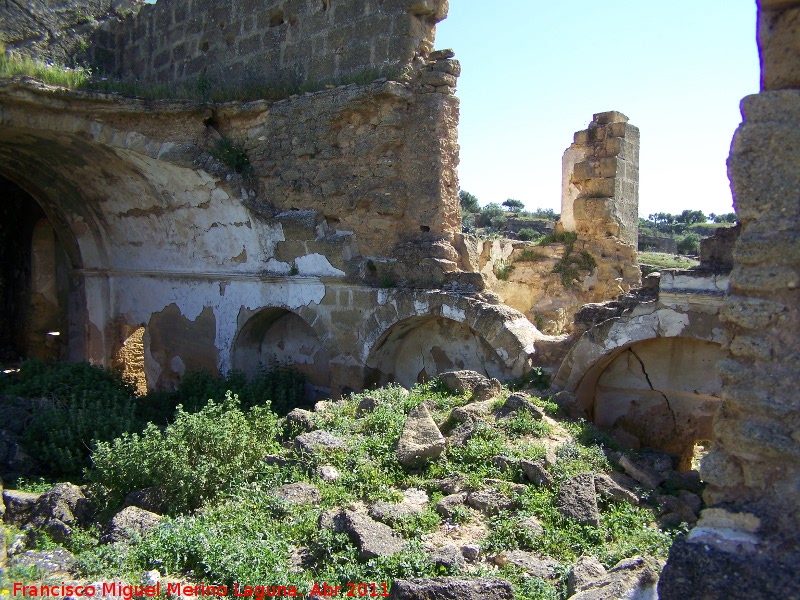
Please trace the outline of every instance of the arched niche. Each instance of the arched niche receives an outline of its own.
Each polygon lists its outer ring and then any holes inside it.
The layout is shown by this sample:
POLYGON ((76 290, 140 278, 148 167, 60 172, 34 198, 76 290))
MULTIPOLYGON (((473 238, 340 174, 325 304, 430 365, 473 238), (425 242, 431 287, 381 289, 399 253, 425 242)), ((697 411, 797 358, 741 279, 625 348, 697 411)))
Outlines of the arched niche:
POLYGON ((69 358, 82 358, 73 349, 83 347, 82 340, 75 340, 79 317, 77 297, 82 294, 72 277, 70 260, 53 224, 36 198, 10 179, 0 177, 0 286, 0 359, 5 363, 13 363, 22 358, 38 358, 44 360, 61 360, 69 358))
POLYGON ((504 378, 508 376, 507 369, 502 359, 488 342, 466 324, 448 318, 431 316, 420 316, 406 319, 394 324, 380 337, 371 350, 367 364, 369 371, 367 385, 383 385, 394 382, 406 387, 429 380, 444 372, 463 369, 473 370, 490 377, 504 378))
POLYGON ((303 374, 307 381, 305 398, 308 403, 330 396, 330 354, 312 328, 302 317, 286 309, 273 307, 263 309, 250 317, 240 330, 235 339, 232 352, 232 366, 252 377, 262 365, 268 368, 283 366, 291 366, 303 374))
POLYGON ((711 439, 712 421, 720 403, 721 380, 714 365, 725 356, 719 343, 704 340, 680 337, 646 339, 622 347, 599 361, 588 370, 576 392, 596 424, 602 427, 622 430, 637 437, 643 446, 659 449, 681 457, 681 469, 690 469, 695 443, 699 440, 711 439))

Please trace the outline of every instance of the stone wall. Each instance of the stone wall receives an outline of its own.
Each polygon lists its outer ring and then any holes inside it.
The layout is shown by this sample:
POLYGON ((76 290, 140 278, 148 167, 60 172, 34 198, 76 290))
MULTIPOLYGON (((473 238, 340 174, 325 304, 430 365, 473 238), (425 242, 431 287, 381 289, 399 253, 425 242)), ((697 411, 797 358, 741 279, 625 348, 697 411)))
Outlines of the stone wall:
POLYGON ((713 235, 709 237, 701 239, 700 244, 700 268, 706 270, 710 270, 718 272, 730 272, 734 264, 733 250, 741 232, 741 224, 730 227, 718 228, 713 235))
MULTIPOLYGON (((22 82, 0 82, 4 110, 0 118, 0 174, 24 190, 23 205, 41 207, 67 255, 72 297, 65 311, 69 357, 122 366, 129 373, 143 374, 149 387, 174 386, 188 370, 255 369, 258 362, 290 360, 310 373, 310 394, 332 394, 378 382, 397 381, 410 385, 448 368, 471 368, 502 378, 517 376, 532 365, 535 342, 542 337, 519 312, 483 300, 481 275, 463 271, 453 244, 460 224, 455 173, 457 103, 452 92, 459 66, 450 52, 432 53, 414 81, 342 86, 284 100, 210 105, 187 101, 148 101, 34 87, 22 82), (222 139, 231 141, 249 157, 250 172, 244 175, 215 156, 222 139)), ((7 216, 12 223, 22 209, 18 207, 7 216)))
POLYGON ((636 258, 638 234, 638 189, 639 129, 628 123, 628 118, 617 111, 595 114, 587 130, 576 132, 574 142, 566 151, 563 158, 562 212, 560 224, 563 231, 578 233, 576 249, 588 252, 594 257, 601 257, 592 283, 586 282, 593 296, 589 301, 597 302, 611 299, 639 284, 641 277, 636 258))
POLYGON ((563 167, 562 222, 566 231, 577 231, 584 234, 607 234, 635 247, 637 243, 638 231, 639 129, 628 123, 628 118, 618 111, 595 114, 587 130, 576 132, 573 144, 564 152, 563 167))
POLYGON ((677 254, 677 240, 673 238, 667 237, 646 236, 640 234, 638 237, 638 250, 643 251, 660 252, 664 253, 677 254))
POLYGON ((91 38, 99 28, 117 20, 124 15, 131 14, 145 4, 143 0, 7 0, 0 8, 0 39, 7 50, 17 54, 64 65, 72 65, 89 44, 91 38))
POLYGON ((432 52, 435 24, 447 16, 447 0, 224 0, 159 0, 156 4, 144 6, 139 12, 98 32, 91 49, 92 63, 109 73, 149 82, 196 83, 201 77, 205 85, 228 87, 260 87, 288 88, 337 82, 358 75, 399 77, 405 68, 432 52))
POLYGON ((798 242, 800 168, 800 4, 797 0, 764 0, 759 3, 759 46, 762 70, 762 92, 742 100, 743 121, 735 135, 728 164, 736 211, 743 228, 736 244, 730 290, 722 314, 725 325, 727 357, 717 365, 722 378, 721 407, 714 423, 713 451, 702 462, 701 473, 708 484, 704 498, 709 507, 686 542, 674 546, 659 587, 660 598, 707 597, 800 598, 800 581, 797 577, 800 541, 800 406, 796 389, 800 343, 800 246, 798 242))

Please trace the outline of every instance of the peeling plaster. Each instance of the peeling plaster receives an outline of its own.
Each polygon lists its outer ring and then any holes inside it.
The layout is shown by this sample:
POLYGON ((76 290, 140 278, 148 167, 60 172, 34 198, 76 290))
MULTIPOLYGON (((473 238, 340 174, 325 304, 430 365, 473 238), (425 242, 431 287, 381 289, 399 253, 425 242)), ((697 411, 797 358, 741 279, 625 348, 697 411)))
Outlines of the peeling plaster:
POLYGON ((175 304, 188 320, 195 321, 205 307, 210 305, 216 318, 216 334, 215 345, 220 352, 219 368, 223 373, 231 368, 230 353, 234 338, 238 330, 238 313, 243 308, 253 311, 266 307, 279 307, 294 311, 301 307, 320 303, 325 294, 325 285, 313 278, 300 281, 279 279, 268 281, 256 277, 244 280, 231 280, 227 283, 224 297, 219 295, 219 283, 215 281, 146 276, 116 277, 111 283, 111 288, 119 291, 115 295, 115 313, 124 315, 129 323, 149 323, 151 316, 162 311, 171 304, 175 304))
POLYGON ((466 317, 465 311, 448 305, 443 304, 441 308, 441 313, 443 317, 460 322, 464 322, 466 317))
POLYGON ((295 264, 300 275, 305 276, 334 276, 341 277, 345 276, 345 272, 333 267, 326 257, 318 253, 314 253, 306 256, 299 257, 295 259, 295 264))

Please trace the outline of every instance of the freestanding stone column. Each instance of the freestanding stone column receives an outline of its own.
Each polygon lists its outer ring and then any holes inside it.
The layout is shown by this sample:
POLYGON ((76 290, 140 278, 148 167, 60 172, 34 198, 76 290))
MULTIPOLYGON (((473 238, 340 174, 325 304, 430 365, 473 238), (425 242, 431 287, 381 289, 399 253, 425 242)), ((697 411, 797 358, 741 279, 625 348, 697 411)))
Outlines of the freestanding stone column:
POLYGON ((590 252, 597 260, 598 270, 594 302, 611 299, 639 284, 641 279, 636 256, 638 236, 639 132, 622 113, 613 111, 595 114, 587 130, 576 132, 573 144, 565 151, 562 161, 562 203, 561 226, 568 232, 575 232, 584 249, 590 252))
POLYGON ((721 316, 725 325, 728 356, 717 365, 723 381, 720 409, 714 424, 713 449, 702 462, 701 473, 708 486, 703 498, 709 507, 687 539, 674 544, 659 586, 660 598, 800 598, 800 396, 797 379, 800 368, 800 128, 800 0, 760 0, 758 38, 761 61, 761 93, 742 100, 743 121, 735 135, 728 164, 736 210, 743 228, 735 249, 731 285, 721 316))

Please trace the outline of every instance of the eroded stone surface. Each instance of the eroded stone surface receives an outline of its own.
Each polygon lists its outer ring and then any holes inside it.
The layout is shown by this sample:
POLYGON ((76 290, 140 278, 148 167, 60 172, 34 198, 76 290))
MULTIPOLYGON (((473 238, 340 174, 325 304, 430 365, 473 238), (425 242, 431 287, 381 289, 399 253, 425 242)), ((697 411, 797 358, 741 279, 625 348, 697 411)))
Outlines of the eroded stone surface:
POLYGON ((439 458, 446 446, 445 440, 424 404, 420 404, 410 412, 406 419, 396 451, 399 462, 405 466, 420 466, 427 460, 439 458))

